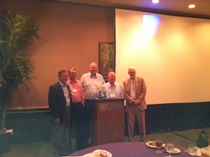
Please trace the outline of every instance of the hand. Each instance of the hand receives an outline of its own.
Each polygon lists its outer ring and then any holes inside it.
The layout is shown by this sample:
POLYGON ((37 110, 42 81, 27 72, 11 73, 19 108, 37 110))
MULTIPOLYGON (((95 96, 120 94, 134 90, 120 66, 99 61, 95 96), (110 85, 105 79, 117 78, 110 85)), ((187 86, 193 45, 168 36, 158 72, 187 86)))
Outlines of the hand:
POLYGON ((140 105, 139 100, 134 100, 133 103, 135 105, 139 105, 139 103, 140 105))
POLYGON ((61 123, 60 122, 60 118, 55 118, 55 121, 53 121, 57 124, 61 123))

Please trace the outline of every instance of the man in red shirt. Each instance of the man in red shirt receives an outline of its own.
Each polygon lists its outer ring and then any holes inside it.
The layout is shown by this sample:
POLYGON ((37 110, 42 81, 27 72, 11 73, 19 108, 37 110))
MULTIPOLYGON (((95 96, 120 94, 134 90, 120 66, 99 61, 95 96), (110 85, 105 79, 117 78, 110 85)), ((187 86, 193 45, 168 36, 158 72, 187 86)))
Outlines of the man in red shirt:
POLYGON ((84 145, 83 139, 84 131, 83 127, 84 103, 84 93, 83 88, 79 80, 76 79, 77 74, 76 69, 72 67, 68 71, 69 78, 67 82, 67 85, 68 83, 70 87, 70 91, 72 96, 71 113, 71 120, 72 122, 75 121, 76 129, 76 142, 77 150, 83 149, 84 145))

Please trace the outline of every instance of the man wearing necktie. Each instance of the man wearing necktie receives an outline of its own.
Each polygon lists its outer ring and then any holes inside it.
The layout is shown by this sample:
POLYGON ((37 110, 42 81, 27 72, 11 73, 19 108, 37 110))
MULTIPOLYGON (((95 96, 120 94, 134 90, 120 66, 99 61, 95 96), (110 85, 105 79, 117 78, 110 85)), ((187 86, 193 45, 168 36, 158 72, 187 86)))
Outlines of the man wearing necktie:
POLYGON ((146 99, 145 101, 146 91, 146 87, 144 79, 141 77, 137 77, 136 74, 136 70, 134 67, 130 67, 129 69, 128 67, 128 73, 130 76, 130 78, 129 78, 123 82, 123 93, 126 99, 126 105, 127 117, 128 129, 128 133, 129 141, 134 141, 134 132, 135 120, 137 120, 140 136, 140 141, 145 141, 146 132, 145 123, 145 111, 147 108, 146 99))

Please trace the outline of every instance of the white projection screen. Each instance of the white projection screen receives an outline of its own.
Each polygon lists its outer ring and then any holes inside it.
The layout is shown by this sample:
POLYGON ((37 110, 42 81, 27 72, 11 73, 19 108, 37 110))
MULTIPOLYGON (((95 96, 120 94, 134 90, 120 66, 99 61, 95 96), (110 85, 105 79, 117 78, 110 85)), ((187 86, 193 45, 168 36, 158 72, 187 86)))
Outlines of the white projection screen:
POLYGON ((195 102, 205 102, 210 101, 210 20, 197 18, 193 18, 173 16, 163 15, 137 11, 126 10, 120 9, 116 9, 115 19, 116 19, 115 27, 116 35, 116 74, 117 78, 116 81, 122 84, 125 79, 129 77, 128 72, 127 74, 128 67, 134 66, 137 70, 137 76, 144 77, 147 87, 147 94, 146 99, 148 104, 182 103, 195 102))

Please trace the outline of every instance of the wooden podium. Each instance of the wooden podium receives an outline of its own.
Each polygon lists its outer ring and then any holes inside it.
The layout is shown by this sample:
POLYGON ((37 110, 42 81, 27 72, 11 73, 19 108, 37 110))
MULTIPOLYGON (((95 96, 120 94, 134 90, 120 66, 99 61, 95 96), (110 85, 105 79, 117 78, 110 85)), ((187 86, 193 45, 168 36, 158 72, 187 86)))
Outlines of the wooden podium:
POLYGON ((124 141, 125 137, 124 114, 124 99, 122 98, 104 98, 96 100, 96 104, 93 109, 92 129, 92 133, 91 138, 92 145, 96 145, 103 144, 107 143, 120 142, 124 141))

